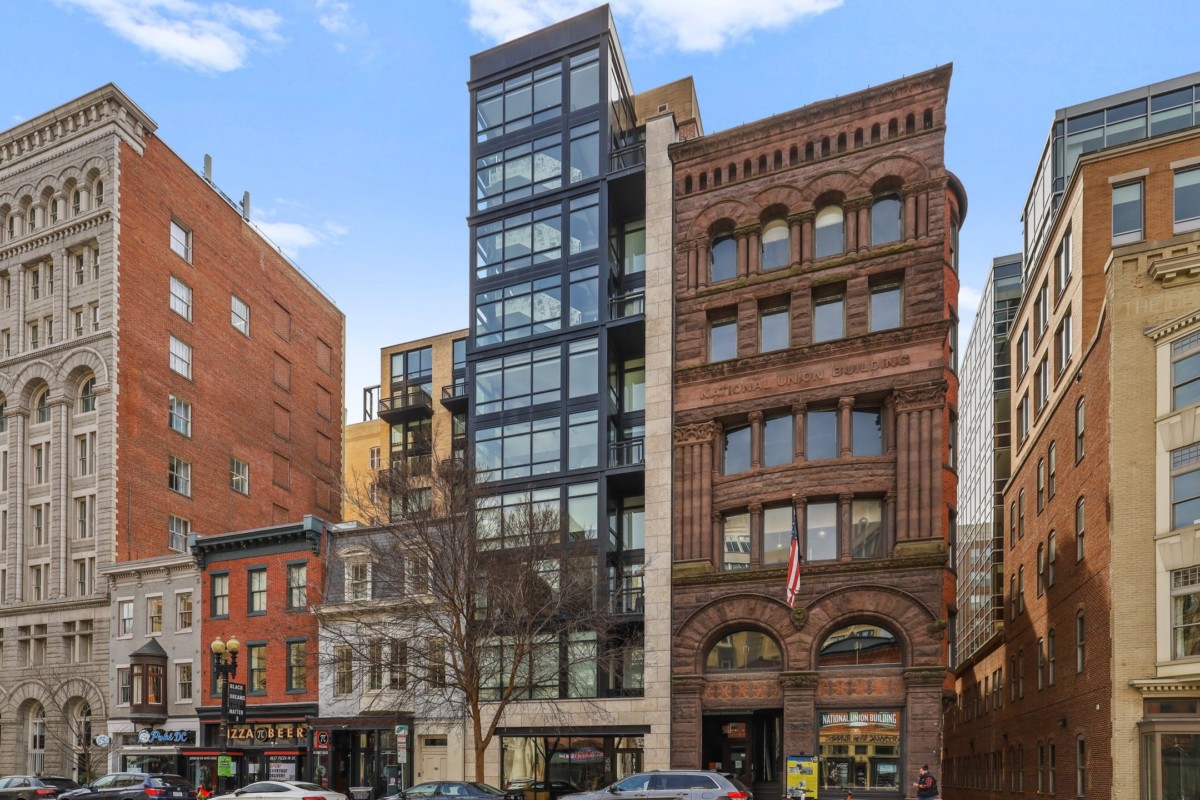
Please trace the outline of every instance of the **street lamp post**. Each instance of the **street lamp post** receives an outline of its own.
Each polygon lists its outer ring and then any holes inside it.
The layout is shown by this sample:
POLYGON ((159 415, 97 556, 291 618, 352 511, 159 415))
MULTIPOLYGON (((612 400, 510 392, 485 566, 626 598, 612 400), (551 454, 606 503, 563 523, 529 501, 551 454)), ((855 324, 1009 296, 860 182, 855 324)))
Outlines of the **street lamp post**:
MULTIPOLYGON (((236 678, 240 643, 235 636, 231 636, 228 641, 224 641, 218 636, 210 645, 212 656, 212 666, 214 675, 221 683, 221 689, 220 761, 226 761, 228 757, 227 751, 229 716, 230 707, 229 700, 230 681, 236 678)), ((218 766, 218 793, 226 793, 226 782, 218 766)))

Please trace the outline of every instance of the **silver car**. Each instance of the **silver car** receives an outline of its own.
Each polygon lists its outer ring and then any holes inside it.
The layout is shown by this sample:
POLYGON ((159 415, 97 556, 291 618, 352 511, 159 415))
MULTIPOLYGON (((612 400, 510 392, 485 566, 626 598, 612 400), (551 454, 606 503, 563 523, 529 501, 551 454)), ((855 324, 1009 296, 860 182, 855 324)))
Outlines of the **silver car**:
POLYGON ((663 770, 636 774, 623 779, 602 790, 565 795, 559 800, 678 800, 753 800, 753 794, 735 777, 729 774, 710 770, 663 770))

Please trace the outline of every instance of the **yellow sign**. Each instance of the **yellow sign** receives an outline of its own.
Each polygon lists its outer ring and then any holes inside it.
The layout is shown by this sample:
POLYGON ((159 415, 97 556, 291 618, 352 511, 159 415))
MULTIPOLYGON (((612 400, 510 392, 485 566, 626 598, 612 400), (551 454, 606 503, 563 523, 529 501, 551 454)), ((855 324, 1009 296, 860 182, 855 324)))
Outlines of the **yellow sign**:
POLYGON ((786 763, 786 793, 788 800, 818 800, 818 759, 814 756, 787 756, 786 763))

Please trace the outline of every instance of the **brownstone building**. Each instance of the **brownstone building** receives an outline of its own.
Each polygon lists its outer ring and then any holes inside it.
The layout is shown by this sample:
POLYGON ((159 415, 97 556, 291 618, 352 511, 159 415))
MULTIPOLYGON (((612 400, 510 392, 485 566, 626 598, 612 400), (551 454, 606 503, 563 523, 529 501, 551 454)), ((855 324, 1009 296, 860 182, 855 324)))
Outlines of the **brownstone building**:
POLYGON ((954 594, 948 559, 954 541, 957 257, 957 231, 967 211, 964 189, 943 163, 945 114, 951 68, 945 67, 733 129, 672 145, 675 213, 674 504, 672 766, 713 767, 737 773, 763 797, 782 792, 785 755, 818 754, 821 790, 885 797, 903 795, 921 762, 938 762, 941 750, 941 708, 949 689, 947 625, 954 594), (805 563, 794 610, 784 594, 793 519, 805 563))

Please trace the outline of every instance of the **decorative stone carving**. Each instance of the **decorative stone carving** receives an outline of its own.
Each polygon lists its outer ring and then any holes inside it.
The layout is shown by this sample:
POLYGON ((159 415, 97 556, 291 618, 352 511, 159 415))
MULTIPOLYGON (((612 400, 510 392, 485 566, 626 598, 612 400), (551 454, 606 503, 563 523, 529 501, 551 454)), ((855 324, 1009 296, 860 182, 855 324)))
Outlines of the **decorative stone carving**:
POLYGON ((779 676, 779 683, 784 690, 790 690, 815 689, 818 683, 818 673, 814 671, 795 671, 791 672, 781 672, 779 676))
POLYGON ((794 627, 798 630, 803 628, 809 617, 809 613, 807 609, 803 607, 794 607, 791 612, 790 617, 794 627))
POLYGON ((717 431, 716 423, 710 422, 698 423, 676 426, 674 430, 674 442, 676 446, 707 443, 712 441, 717 431))
POLYGON ((903 412, 933 408, 939 408, 944 404, 947 385, 944 381, 920 386, 903 388, 896 391, 896 407, 898 412, 903 412))

